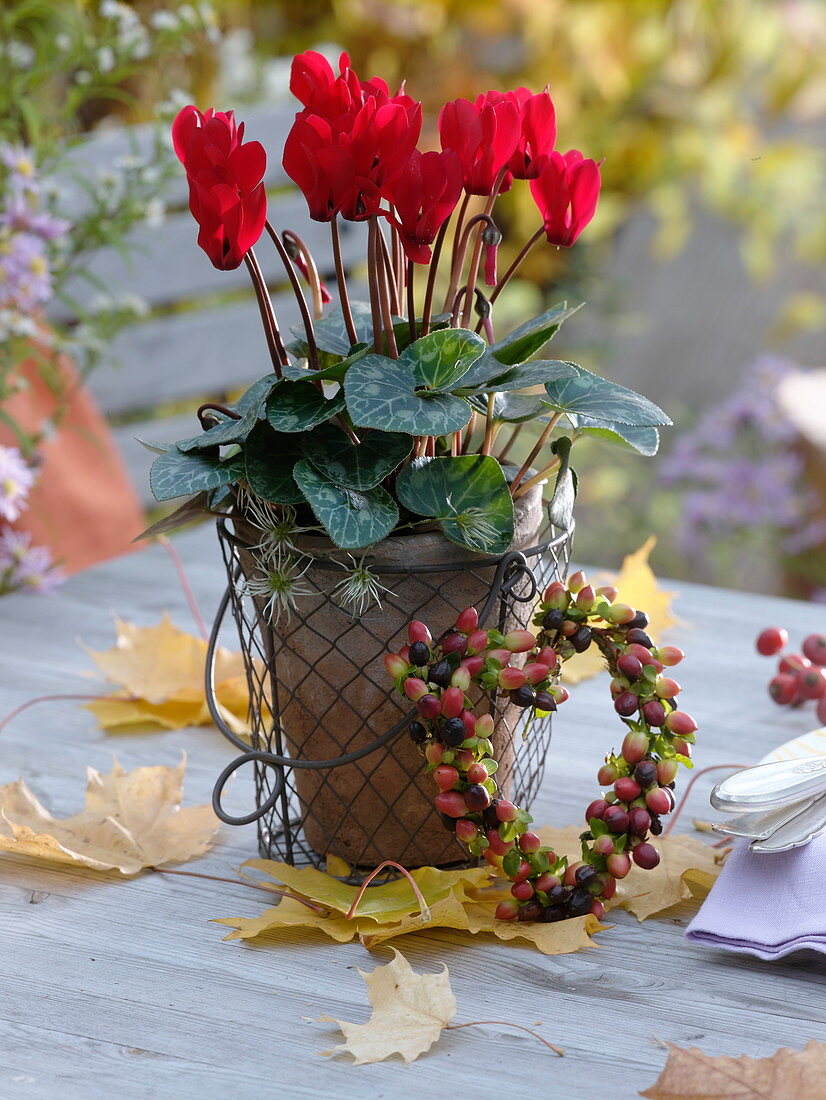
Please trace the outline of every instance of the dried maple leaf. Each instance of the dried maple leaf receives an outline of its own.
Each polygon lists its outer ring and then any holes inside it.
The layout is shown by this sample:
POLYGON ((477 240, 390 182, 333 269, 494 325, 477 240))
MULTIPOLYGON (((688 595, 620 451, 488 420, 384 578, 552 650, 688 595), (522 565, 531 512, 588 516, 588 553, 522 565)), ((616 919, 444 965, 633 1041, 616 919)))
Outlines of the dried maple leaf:
MULTIPOLYGON (((177 629, 166 612, 157 626, 143 627, 115 618, 117 636, 115 646, 105 651, 87 650, 104 676, 119 687, 108 699, 87 704, 102 728, 113 730, 138 725, 174 729, 211 724, 212 720, 206 704, 204 685, 204 672, 207 649, 206 641, 177 629)), ((219 648, 216 653, 216 695, 220 702, 223 717, 234 732, 241 734, 248 733, 247 717, 249 697, 242 655, 219 648)))
POLYGON ((802 1052, 783 1047, 770 1057, 759 1059, 748 1057, 708 1056, 696 1047, 687 1049, 668 1042, 668 1060, 658 1080, 639 1095, 655 1100, 768 1100, 823 1100, 826 1075, 826 1045, 811 1040, 802 1052))
MULTIPOLYGON (((649 624, 645 631, 656 641, 662 633, 677 622, 670 609, 675 593, 661 589, 649 564, 649 557, 656 543, 656 538, 650 537, 639 550, 626 556, 618 575, 606 574, 600 577, 600 583, 614 583, 618 589, 620 600, 642 610, 649 616, 649 624)), ((567 683, 576 684, 595 675, 605 667, 603 658, 595 646, 564 663, 562 677, 567 683)))
MULTIPOLYGON (((646 870, 633 866, 627 877, 620 882, 617 894, 608 904, 608 908, 621 907, 634 914, 641 921, 692 897, 704 897, 720 870, 721 856, 705 843, 685 835, 669 835, 652 839, 661 857, 660 864, 652 870, 646 870)), ((580 829, 574 825, 561 828, 541 827, 536 830, 544 843, 548 845, 559 855, 566 855, 571 859, 581 859, 580 829)))
POLYGON ((457 1004, 451 989, 447 967, 437 974, 416 974, 402 954, 394 950, 394 958, 389 964, 378 967, 369 974, 359 970, 367 986, 372 1012, 367 1024, 358 1024, 323 1016, 321 1020, 336 1023, 342 1030, 345 1042, 322 1054, 329 1055, 342 1051, 351 1054, 357 1065, 381 1061, 399 1053, 407 1065, 429 1049, 438 1039, 457 1011, 457 1004))
POLYGON ((181 809, 185 759, 176 767, 142 767, 126 773, 117 762, 107 776, 89 767, 85 810, 71 818, 55 819, 39 802, 22 780, 0 788, 0 850, 57 862, 82 865, 97 870, 117 870, 126 875, 135 874, 143 868, 173 861, 185 861, 206 852, 220 824, 210 805, 181 809))

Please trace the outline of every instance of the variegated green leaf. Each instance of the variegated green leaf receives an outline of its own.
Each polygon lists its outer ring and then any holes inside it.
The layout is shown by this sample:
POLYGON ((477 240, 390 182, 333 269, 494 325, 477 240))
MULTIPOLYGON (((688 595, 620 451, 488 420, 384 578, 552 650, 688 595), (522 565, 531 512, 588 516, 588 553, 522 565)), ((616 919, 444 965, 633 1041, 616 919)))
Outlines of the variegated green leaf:
POLYGON ((459 430, 467 424, 471 415, 470 405, 463 399, 453 395, 434 392, 417 392, 418 381, 412 364, 369 353, 349 369, 344 383, 347 407, 354 425, 413 435, 445 435, 459 430))
POLYGON ((377 485, 397 467, 410 453, 413 443, 412 436, 375 430, 368 433, 359 445, 355 445, 341 429, 332 424, 324 424, 302 437, 302 453, 321 474, 336 485, 361 491, 368 490, 377 485))
POLYGON ((398 522, 399 514, 396 504, 385 490, 379 487, 362 492, 337 486, 323 476, 305 459, 296 464, 293 473, 296 482, 320 523, 324 526, 333 542, 342 549, 357 549, 371 545, 387 536, 398 522))
POLYGON ((344 395, 341 390, 331 399, 327 399, 321 390, 311 381, 293 381, 285 380, 280 382, 266 400, 266 417, 276 431, 291 433, 306 431, 336 415, 344 406, 344 395))

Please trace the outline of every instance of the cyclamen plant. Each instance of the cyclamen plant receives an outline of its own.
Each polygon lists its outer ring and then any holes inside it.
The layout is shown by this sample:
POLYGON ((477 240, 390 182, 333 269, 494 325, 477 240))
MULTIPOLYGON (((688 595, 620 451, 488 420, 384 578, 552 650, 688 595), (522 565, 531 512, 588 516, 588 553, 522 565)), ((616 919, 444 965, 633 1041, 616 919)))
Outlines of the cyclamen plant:
POLYGON ((413 620, 408 629, 409 644, 384 659, 397 690, 415 703, 419 717, 409 724, 409 736, 422 752, 438 789, 434 803, 444 822, 473 855, 483 857, 512 882, 511 897, 498 904, 498 919, 552 922, 591 913, 599 918, 633 863, 645 870, 658 866, 661 856, 647 837, 662 833, 662 818, 674 809, 673 784, 681 763, 689 767, 697 723, 674 703, 681 686, 663 672, 683 659, 684 653, 674 646, 655 647, 646 631, 648 616, 619 601, 616 587, 593 588, 579 571, 563 582, 554 580, 545 591, 532 620, 539 633, 518 629, 505 634, 480 628, 476 609, 467 607, 435 643, 426 624, 413 620), (494 719, 490 713, 476 717, 468 692, 473 684, 487 695, 499 692, 513 704, 545 717, 569 697, 558 679, 563 662, 593 645, 597 645, 612 675, 610 687, 615 710, 627 728, 620 752, 608 754, 596 777, 601 786, 613 788, 587 805, 580 862, 557 856, 529 826, 533 818, 500 793, 495 776, 498 768, 493 746, 494 719), (510 663, 524 654, 522 668, 510 663))
MULTIPOLYGON (((312 220, 329 223, 337 305, 325 312, 331 297, 307 244, 292 230, 277 231, 267 217, 265 150, 229 112, 185 107, 173 123, 174 146, 188 176, 191 210, 199 226, 198 242, 217 269, 247 267, 256 293, 272 368, 232 406, 207 405, 198 410, 203 432, 163 449, 153 465, 150 482, 158 501, 196 494, 163 523, 165 530, 202 512, 246 512, 267 535, 260 551, 269 610, 288 612, 301 593, 302 558, 294 549, 294 535, 305 529, 322 529, 342 551, 363 551, 391 534, 436 527, 455 543, 480 554, 502 555, 514 539, 514 502, 557 473, 557 519, 568 520, 576 481, 568 464, 571 444, 590 434, 650 456, 658 447, 658 426, 671 424, 664 412, 645 398, 567 361, 535 358, 575 309, 562 302, 499 338, 495 331, 495 303, 528 253, 542 237, 552 246, 570 248, 595 214, 600 190, 600 166, 577 151, 556 151, 556 119, 552 96, 522 88, 446 103, 438 119, 441 150, 420 151, 422 107, 403 90, 394 96, 381 78, 360 79, 342 53, 337 75, 322 56, 310 50, 293 60, 290 87, 302 105, 284 144, 282 167, 305 195, 312 220), (495 266, 501 234, 494 217, 497 200, 517 182, 527 181, 542 222, 501 277, 495 266), (286 342, 254 247, 263 235, 272 243, 296 297, 301 321, 286 342), (366 222, 369 302, 352 301, 348 291, 339 230, 339 221, 366 222), (520 464, 507 459, 524 429, 520 464)), ((365 561, 353 561, 362 580, 346 586, 356 605, 380 590, 365 561)))

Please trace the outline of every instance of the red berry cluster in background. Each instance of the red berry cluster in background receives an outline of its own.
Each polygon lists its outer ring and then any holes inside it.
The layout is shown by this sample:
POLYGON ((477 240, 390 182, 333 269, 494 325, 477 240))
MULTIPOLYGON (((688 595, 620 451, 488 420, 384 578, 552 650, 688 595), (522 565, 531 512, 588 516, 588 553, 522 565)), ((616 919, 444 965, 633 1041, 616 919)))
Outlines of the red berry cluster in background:
POLYGON ((498 919, 551 922, 591 913, 601 918, 605 904, 634 863, 646 870, 657 866, 661 857, 648 838, 662 833, 661 818, 674 808, 673 786, 681 762, 689 767, 697 723, 674 703, 681 686, 663 672, 683 660, 683 651, 671 646, 655 648, 645 630, 648 616, 617 600, 617 590, 611 586, 594 589, 580 571, 564 582, 555 581, 546 589, 532 622, 540 633, 517 629, 507 634, 480 628, 475 608, 465 609, 435 643, 426 625, 415 620, 408 628, 409 644, 384 659, 398 691, 415 703, 420 717, 409 724, 410 738, 421 748, 438 789, 434 802, 445 824, 472 853, 483 858, 512 881, 511 898, 501 902, 496 912, 498 919), (532 816, 501 796, 494 776, 498 768, 492 741, 494 721, 490 713, 477 717, 468 693, 473 683, 489 698, 506 693, 510 702, 544 717, 569 697, 558 681, 563 662, 594 644, 599 648, 612 675, 611 688, 615 709, 627 729, 619 754, 609 753, 596 778, 608 790, 586 808, 587 830, 581 834, 582 859, 572 863, 551 851, 529 827, 532 816))
MULTIPOLYGON (((773 700, 779 705, 799 706, 810 700, 816 702, 817 719, 826 726, 826 634, 811 634, 803 641, 801 653, 785 653, 779 660, 776 675, 769 681, 768 690, 773 700)), ((783 628, 771 627, 763 630, 756 639, 756 649, 763 656, 775 656, 783 651, 788 641, 788 632, 783 628)))

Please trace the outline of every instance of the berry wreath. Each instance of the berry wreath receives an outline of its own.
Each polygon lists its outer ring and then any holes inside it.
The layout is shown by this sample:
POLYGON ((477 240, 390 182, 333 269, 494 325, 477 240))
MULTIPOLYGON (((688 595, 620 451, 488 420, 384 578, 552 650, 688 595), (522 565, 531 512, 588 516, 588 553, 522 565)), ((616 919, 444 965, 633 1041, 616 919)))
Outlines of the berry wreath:
POLYGON ((599 917, 634 862, 643 869, 656 868, 661 857, 646 837, 662 833, 661 817, 674 809, 673 783, 681 763, 688 767, 697 723, 673 702, 681 687, 662 671, 681 662, 684 652, 673 646, 655 648, 646 631, 648 616, 617 600, 615 587, 593 588, 579 571, 564 583, 555 580, 545 591, 533 619, 539 636, 527 630, 500 631, 479 629, 476 609, 467 607, 435 643, 426 625, 414 620, 408 627, 409 644, 384 659, 397 690, 415 703, 420 717, 409 724, 409 736, 420 747, 438 789, 434 803, 444 822, 473 855, 483 857, 512 881, 511 896, 496 909, 498 919, 551 922, 592 913, 599 917), (613 789, 590 803, 585 813, 588 829, 582 833, 582 860, 574 863, 554 854, 529 827, 532 816, 498 794, 492 737, 494 725, 491 714, 475 717, 467 693, 473 683, 485 692, 506 691, 511 702, 544 717, 569 697, 558 681, 563 662, 594 644, 599 648, 612 675, 610 687, 616 711, 628 729, 619 754, 609 754, 597 775, 599 784, 613 789), (526 654, 522 668, 509 664, 516 654, 526 654))

